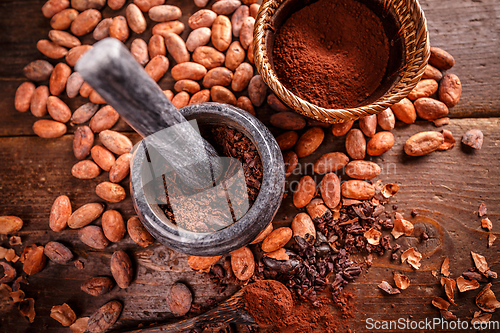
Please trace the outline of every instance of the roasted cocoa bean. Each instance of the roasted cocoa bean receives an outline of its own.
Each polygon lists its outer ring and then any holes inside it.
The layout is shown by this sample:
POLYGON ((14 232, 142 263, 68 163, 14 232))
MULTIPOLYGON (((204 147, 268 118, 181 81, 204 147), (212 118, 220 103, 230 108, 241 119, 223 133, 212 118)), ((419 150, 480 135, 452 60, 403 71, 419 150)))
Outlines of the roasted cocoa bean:
POLYGON ((302 157, 308 156, 314 152, 322 143, 324 138, 324 134, 323 130, 319 127, 313 127, 305 132, 298 140, 295 146, 295 151, 300 159, 302 157))
POLYGON ((188 287, 181 283, 176 283, 172 285, 166 297, 166 301, 171 313, 176 316, 183 316, 188 313, 191 307, 192 299, 192 294, 188 287))
POLYGON ((73 98, 77 96, 81 87, 82 86, 84 81, 80 74, 78 72, 74 72, 68 77, 66 85, 66 91, 67 95, 69 98, 73 98))
MULTIPOLYGON (((303 129, 306 125, 306 120, 301 116, 296 113, 292 112, 279 112, 271 115, 270 119, 270 123, 275 127, 287 130, 299 130, 303 129)), ((256 104, 252 102, 254 105, 256 104)))
MULTIPOLYGON (((214 48, 209 46, 201 46, 196 48, 192 56, 193 57, 193 61, 204 66, 208 70, 221 66, 224 62, 226 58, 224 54, 218 51, 214 48)), ((206 69, 205 71, 204 76, 206 73, 206 69)))
POLYGON ((48 80, 54 68, 48 61, 44 60, 37 60, 30 63, 23 68, 23 74, 29 79, 38 82, 48 80))
POLYGON ((248 63, 244 62, 239 65, 236 69, 234 75, 231 85, 232 90, 236 92, 240 92, 246 89, 250 81, 253 76, 253 66, 248 63))
POLYGON ((211 88, 216 85, 221 86, 226 86, 230 85, 233 79, 233 73, 228 69, 224 67, 218 67, 208 71, 204 77, 202 83, 205 88, 211 88))
POLYGON ((102 218, 102 227, 104 234, 109 241, 113 242, 117 242, 123 238, 126 232, 125 225, 123 218, 119 212, 115 210, 108 210, 103 213, 102 218))
POLYGON ((113 18, 106 18, 101 21, 98 24, 95 28, 93 32, 93 38, 98 41, 103 39, 107 37, 109 37, 109 28, 113 21, 113 18))
POLYGON ((251 101, 248 97, 244 96, 240 96, 237 101, 236 106, 242 109, 255 116, 256 114, 253 105, 251 101))
POLYGON ((196 81, 200 80, 204 77, 208 70, 202 65, 197 63, 191 62, 186 62, 184 63, 178 64, 173 67, 171 71, 172 78, 177 81, 184 79, 188 79, 196 81))
POLYGON ((72 168, 71 172, 74 177, 80 179, 91 179, 95 178, 99 175, 101 170, 97 164, 90 160, 84 160, 76 163, 72 168))
POLYGON ((192 31, 189 35, 186 41, 186 47, 188 51, 192 52, 197 48, 201 46, 203 46, 209 43, 211 38, 211 31, 209 28, 205 27, 201 27, 192 31))
POLYGON ((147 64, 145 67, 146 72, 147 72, 150 77, 157 82, 163 77, 168 70, 169 66, 169 61, 167 57, 160 55, 158 55, 152 59, 147 64))
POLYGON ((189 94, 187 92, 183 91, 174 96, 171 101, 174 106, 178 109, 188 105, 190 98, 189 94))
POLYGON ((210 90, 206 89, 204 89, 194 94, 190 99, 188 105, 193 104, 209 102, 210 100, 210 90))
POLYGON ((273 230, 273 226, 272 222, 268 224, 265 229, 260 232, 257 236, 250 244, 256 244, 262 242, 273 230))
POLYGON ((103 275, 102 277, 94 277, 86 281, 81 284, 81 290, 86 293, 93 296, 99 296, 108 293, 114 287, 114 283, 112 279, 103 275))
POLYGON ((127 222, 127 230, 130 237, 137 244, 142 247, 146 247, 150 245, 154 242, 154 238, 151 235, 146 229, 140 220, 137 216, 132 216, 127 222))
POLYGON ((121 250, 114 252, 111 258, 110 265, 111 271, 114 279, 119 287, 123 289, 128 287, 131 283, 133 278, 133 270, 132 263, 129 257, 124 251, 121 250))
POLYGON ((232 270, 236 278, 241 281, 245 281, 249 279, 253 276, 255 269, 255 260, 252 251, 246 246, 232 252, 231 255, 231 264, 232 270))
POLYGON ((62 195, 57 197, 52 206, 49 217, 49 227, 55 232, 59 232, 66 228, 69 217, 72 215, 72 209, 70 199, 66 195, 62 195))
POLYGON ((169 5, 158 5, 160 6, 155 6, 151 8, 148 12, 150 19, 156 22, 162 22, 171 21, 179 19, 182 15, 182 12, 180 8, 175 6, 169 5))
POLYGON ((35 89, 34 93, 31 100, 30 107, 31 113, 36 117, 41 117, 47 114, 47 102, 49 95, 49 89, 46 85, 41 85, 35 89))
POLYGON ((82 45, 81 44, 80 40, 76 37, 65 31, 55 30, 51 30, 48 35, 51 41, 62 47, 71 48, 78 46, 82 45))
POLYGON ((350 180, 342 183, 341 188, 341 192, 342 196, 350 199, 363 200, 371 199, 375 193, 374 187, 370 183, 360 180, 350 180))
POLYGON ((362 131, 358 129, 351 129, 346 137, 345 145, 347 153, 352 159, 364 159, 366 152, 366 141, 362 131))
POLYGON ((143 14, 137 5, 136 5, 132 3, 127 6, 126 12, 126 16, 127 22, 131 30, 138 34, 139 34, 143 33, 146 29, 147 27, 147 23, 145 18, 143 14))
POLYGON ((66 125, 62 123, 52 120, 42 119, 37 121, 33 124, 32 128, 35 134, 42 138, 46 138, 47 139, 60 137, 66 133, 67 129, 66 125))
POLYGON ((337 137, 342 136, 348 133, 352 126, 354 122, 355 121, 350 120, 349 121, 345 121, 345 122, 332 125, 332 134, 337 137))
POLYGON ((64 245, 60 243, 55 241, 50 241, 52 242, 47 243, 44 249, 44 253, 50 260, 55 262, 59 264, 66 264, 70 262, 73 258, 73 253, 64 245))
POLYGON ((274 230, 265 238, 261 245, 261 247, 264 252, 272 252, 284 247, 287 242, 292 238, 293 232, 291 228, 287 227, 283 227, 274 230))
POLYGON ((193 14, 188 20, 188 24, 190 28, 194 30, 200 28, 205 27, 210 28, 214 22, 217 17, 217 14, 211 10, 207 9, 201 9, 193 14))
POLYGON ((366 151, 368 155, 373 156, 378 156, 390 150, 394 144, 394 137, 392 133, 388 131, 377 132, 368 142, 367 145, 367 149, 366 151))
POLYGON ((288 131, 276 137, 276 140, 281 150, 287 150, 293 148, 299 137, 296 131, 288 131))
POLYGON ((212 35, 211 37, 212 43, 217 50, 223 52, 227 50, 232 40, 232 30, 231 23, 228 17, 223 15, 219 15, 213 23, 212 28, 212 35))
POLYGON ((320 189, 322 198, 324 202, 329 208, 333 209, 339 205, 341 198, 341 194, 340 181, 338 177, 335 173, 331 172, 325 175, 322 180, 320 184, 320 189))
POLYGON ((92 333, 102 333, 111 328, 118 318, 122 310, 122 304, 118 301, 114 300, 107 303, 97 310, 89 319, 87 326, 87 330, 92 333))
POLYGON ((345 154, 341 152, 333 152, 322 155, 319 159, 315 161, 313 168, 315 173, 322 174, 335 171, 343 168, 349 162, 349 158, 345 154))
POLYGON ((71 111, 69 107, 61 100, 58 97, 54 96, 49 96, 47 100, 47 110, 51 117, 56 121, 63 123, 65 123, 69 121, 71 117, 71 111))
POLYGON ((316 230, 313 222, 309 215, 305 213, 298 213, 293 219, 291 224, 291 228, 293 232, 293 236, 296 237, 298 236, 303 238, 307 241, 313 242, 316 238, 316 230))
POLYGON ((109 105, 106 105, 97 112, 92 118, 89 124, 90 129, 95 133, 99 133, 103 131, 111 129, 116 123, 119 119, 119 115, 114 108, 109 105))
POLYGON ((117 39, 124 43, 128 38, 129 36, 129 29, 128 27, 126 18, 123 16, 115 16, 109 27, 109 36, 117 39))
POLYGON ((406 141, 404 146, 404 150, 407 155, 414 156, 420 156, 428 154, 434 151, 444 142, 444 138, 442 134, 437 132, 429 131, 421 132, 416 134, 411 137, 406 141))
POLYGON ((442 102, 432 98, 423 97, 418 99, 414 102, 414 106, 418 116, 424 119, 428 120, 432 120, 444 117, 448 115, 449 111, 448 107, 442 102))
POLYGON ((60 46, 53 42, 48 40, 42 39, 37 42, 37 49, 43 54, 48 57, 52 59, 59 59, 64 57, 68 53, 67 49, 61 46, 60 46))
POLYGON ((98 250, 106 248, 109 244, 109 242, 104 235, 104 234, 100 226, 90 225, 78 230, 78 234, 81 241, 88 246, 98 250))
POLYGON ((66 30, 70 28, 71 24, 78 15, 79 13, 78 11, 72 8, 68 8, 61 11, 56 14, 51 18, 50 23, 51 27, 56 30, 66 30))
POLYGON ((73 324, 77 318, 76 315, 72 309, 65 302, 63 305, 53 306, 51 309, 50 317, 56 320, 64 326, 68 327, 69 326, 73 324))
POLYGON ((375 115, 368 115, 370 116, 366 116, 359 119, 359 126, 361 130, 367 137, 371 137, 375 135, 377 126, 377 116, 375 115))
POLYGON ((420 81, 419 81, 413 90, 408 94, 407 98, 414 101, 415 100, 422 97, 429 97, 438 91, 438 84, 436 80, 432 79, 424 79, 420 81))
POLYGON ((106 130, 99 133, 99 138, 103 145, 112 152, 118 155, 123 155, 121 154, 129 153, 133 146, 132 142, 124 135, 118 132, 110 130, 106 130))
POLYGON ((71 32, 76 36, 82 36, 91 32, 97 25, 100 21, 102 17, 100 12, 95 9, 87 9, 79 14, 71 24, 71 32))
POLYGON ((116 203, 124 200, 126 196, 125 189, 120 185, 109 182, 102 182, 96 186, 96 194, 101 198, 107 201, 112 203, 116 203))
POLYGON ((96 163, 99 167, 105 171, 109 171, 114 164, 115 162, 115 158, 113 154, 107 149, 102 146, 99 145, 95 145, 91 150, 91 154, 92 158, 96 163))
POLYGON ((238 38, 240 34, 241 29, 244 19, 250 15, 249 7, 244 5, 240 5, 235 11, 231 17, 232 31, 234 37, 238 38))
POLYGON ((440 70, 436 68, 429 64, 426 67, 426 68, 422 77, 422 79, 433 79, 439 82, 442 79, 443 75, 440 70))
POLYGON ((96 219, 103 213, 104 209, 104 205, 100 203, 90 203, 84 205, 72 213, 67 222, 67 224, 70 228, 75 229, 81 228, 89 224, 96 219))
POLYGON ((109 172, 109 177, 110 181, 114 183, 118 183, 124 179, 129 173, 130 169, 130 161, 132 156, 129 152, 120 156, 116 159, 115 163, 112 167, 109 172))
POLYGON ((23 221, 19 217, 13 216, 0 216, 0 234, 3 235, 11 234, 21 230, 21 229, 23 225, 23 221))
POLYGON ((190 61, 190 54, 188 51, 183 39, 178 35, 174 33, 169 33, 164 36, 166 46, 169 53, 174 59, 178 64, 190 61))
POLYGON ((283 158, 285 166, 285 177, 287 177, 291 175, 295 169, 298 163, 298 158, 295 152, 293 151, 288 151, 283 154, 283 158))
POLYGON ((430 50, 429 64, 441 70, 447 70, 453 67, 455 63, 455 59, 447 52, 437 47, 431 47, 430 50))
POLYGON ((25 112, 29 110, 30 108, 31 101, 36 89, 35 85, 31 82, 23 82, 17 89, 15 95, 15 109, 20 112, 25 112))
POLYGON ((232 92, 228 89, 222 86, 220 86, 216 85, 211 88, 210 91, 211 98, 213 102, 226 103, 226 104, 235 105, 236 103, 236 98, 232 92))
POLYGON ((345 167, 345 172, 350 178, 359 179, 371 179, 379 175, 382 169, 376 163, 369 161, 360 160, 356 160, 348 163, 345 167))
POLYGON ((395 120, 396 122, 395 116, 393 112, 390 108, 388 108, 378 114, 377 115, 377 121, 379 126, 383 129, 387 131, 388 131, 392 130, 395 126, 395 120))
POLYGON ((33 275, 41 271, 45 267, 47 258, 44 253, 44 246, 38 246, 34 245, 30 251, 27 254, 23 263, 23 271, 29 275, 33 275))
POLYGON ((193 270, 200 271, 208 271, 212 265, 219 261, 222 256, 205 257, 197 256, 188 256, 188 261, 187 259, 188 264, 193 270))
POLYGON ((293 195, 293 202, 296 207, 299 208, 305 207, 313 198, 316 190, 316 185, 312 177, 308 176, 303 176, 300 180, 297 188, 293 195))
MULTIPOLYGON (((65 58, 67 64, 73 67, 74 67, 76 63, 83 54, 92 48, 92 46, 90 45, 81 45, 70 49, 65 58)), ((88 95, 86 96, 80 92, 80 94, 84 97, 88 97, 88 95)))
POLYGON ((143 66, 147 64, 149 60, 148 47, 147 43, 142 39, 141 38, 137 38, 132 42, 130 50, 133 56, 137 61, 137 62, 143 66))
POLYGON ((179 21, 172 21, 168 22, 165 22, 159 23, 154 26, 152 30, 153 34, 155 34, 162 35, 165 39, 165 36, 169 33, 174 33, 179 35, 183 32, 184 28, 185 27, 183 23, 179 21))
POLYGON ((73 144, 73 148, 74 154, 76 158, 81 160, 88 156, 93 145, 94 141, 94 135, 90 127, 86 126, 81 126, 76 129, 74 136, 73 144))
MULTIPOLYGON (((250 81, 249 85, 248 86, 248 91, 249 97, 255 107, 258 107, 262 105, 266 98, 267 92, 267 87, 262 78, 260 75, 255 75, 250 81)), ((293 130, 295 129, 291 129, 289 130, 293 130)), ((305 123, 304 126, 305 128, 305 123)))
POLYGON ((413 104, 408 98, 404 98, 399 102, 394 104, 390 107, 396 117, 396 118, 405 123, 410 124, 415 122, 417 116, 414 105, 413 104))
POLYGON ((438 95, 440 100, 445 103, 448 108, 454 107, 459 102, 461 94, 462 88, 461 83, 457 75, 453 74, 446 74, 443 78, 440 83, 438 95))

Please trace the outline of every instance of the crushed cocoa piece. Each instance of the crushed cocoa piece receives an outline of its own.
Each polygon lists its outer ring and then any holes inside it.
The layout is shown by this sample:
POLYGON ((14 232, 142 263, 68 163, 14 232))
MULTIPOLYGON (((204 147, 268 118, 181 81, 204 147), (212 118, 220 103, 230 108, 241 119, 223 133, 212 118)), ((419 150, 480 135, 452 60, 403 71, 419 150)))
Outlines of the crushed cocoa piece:
POLYGON ((476 311, 472 320, 471 319, 471 324, 474 325, 475 325, 483 323, 488 323, 492 316, 492 314, 490 313, 481 313, 481 311, 476 311))
POLYGON ((450 303, 442 298, 440 297, 435 297, 432 301, 432 305, 436 307, 441 310, 448 310, 450 303))
POLYGON ((445 289, 445 293, 449 300, 451 304, 456 305, 454 301, 454 290, 456 286, 456 284, 455 280, 450 278, 444 277, 442 277, 441 280, 441 285, 444 286, 445 289))
POLYGON ((398 289, 391 286, 388 282, 384 281, 383 281, 377 286, 381 289, 387 293, 391 295, 398 294, 402 292, 398 289))
POLYGON ((395 284, 399 289, 404 290, 408 288, 410 284, 410 281, 408 277, 402 274, 401 274, 394 272, 393 272, 395 284))
POLYGON ((474 261, 475 265, 479 272, 484 274, 488 269, 489 268, 486 260, 485 257, 472 251, 471 250, 471 254, 474 261))
POLYGON ((493 234, 489 234, 488 237, 488 247, 491 247, 497 238, 498 237, 493 234))
POLYGON ((409 221, 401 218, 396 218, 395 222, 394 223, 394 227, 391 233, 394 237, 396 239, 403 235, 410 236, 413 232, 414 228, 413 224, 409 221))
POLYGON ((481 224, 482 228, 487 229, 489 231, 491 231, 493 227, 492 223, 490 219, 486 217, 487 218, 485 218, 481 220, 481 224))
POLYGON ((422 258, 422 254, 417 251, 416 251, 414 247, 412 247, 402 253, 401 258, 402 264, 406 261, 415 269, 419 269, 421 265, 420 261, 422 258))
POLYGON ((441 266, 441 274, 445 276, 445 277, 449 277, 450 273, 449 268, 449 257, 446 257, 443 262, 441 266))
POLYGON ((457 317, 451 312, 447 310, 440 310, 441 316, 442 318, 446 320, 453 321, 457 320, 457 317))
POLYGON ((476 298, 476 305, 482 310, 486 312, 493 312, 498 308, 500 308, 500 302, 498 302, 492 290, 490 289, 492 285, 493 284, 489 283, 480 291, 476 298))
POLYGON ((479 217, 481 217, 487 214, 487 208, 485 204, 483 203, 481 203, 478 209, 478 213, 479 217))
POLYGON ((476 289, 480 286, 478 281, 476 280, 468 280, 461 276, 456 279, 458 290, 461 292, 463 292, 476 289))

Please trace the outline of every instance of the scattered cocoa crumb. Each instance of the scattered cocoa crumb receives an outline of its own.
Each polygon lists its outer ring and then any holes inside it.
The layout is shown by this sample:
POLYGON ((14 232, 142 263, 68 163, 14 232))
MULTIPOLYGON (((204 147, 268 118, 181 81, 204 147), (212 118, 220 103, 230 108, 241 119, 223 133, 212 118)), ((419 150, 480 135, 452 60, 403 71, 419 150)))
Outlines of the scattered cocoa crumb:
POLYGON ((445 277, 449 277, 450 273, 449 268, 449 259, 450 258, 446 257, 443 262, 441 268, 441 274, 445 276, 445 277))
POLYGON ((83 269, 84 267, 84 266, 83 262, 79 260, 75 260, 74 263, 75 267, 79 269, 83 269))
POLYGON ((447 310, 440 310, 441 316, 442 318, 446 320, 453 321, 457 320, 457 317, 451 312, 447 310))
POLYGON ((487 229, 489 231, 491 231, 493 226, 491 221, 490 219, 486 217, 487 218, 485 218, 481 220, 481 224, 482 228, 487 229))
POLYGON ((398 206, 394 204, 393 207, 392 205, 393 210, 397 210, 398 208, 398 206))
POLYGON ((500 302, 498 302, 492 290, 490 289, 492 285, 493 284, 489 283, 480 291, 476 298, 476 305, 482 310, 488 312, 494 312, 496 308, 500 308, 500 302))
POLYGON ((470 129, 472 130, 468 130, 463 136, 462 139, 462 143, 473 148, 478 150, 482 148, 483 140, 483 133, 478 129, 470 129))
POLYGON ((414 209, 412 209, 411 214, 412 217, 416 217, 418 214, 416 210, 414 209))
POLYGON ((17 236, 11 236, 9 239, 9 245, 13 246, 20 245, 22 244, 21 237, 17 236))
POLYGON ((481 217, 487 214, 487 208, 485 204, 483 203, 481 203, 479 207, 478 212, 479 217, 481 217))

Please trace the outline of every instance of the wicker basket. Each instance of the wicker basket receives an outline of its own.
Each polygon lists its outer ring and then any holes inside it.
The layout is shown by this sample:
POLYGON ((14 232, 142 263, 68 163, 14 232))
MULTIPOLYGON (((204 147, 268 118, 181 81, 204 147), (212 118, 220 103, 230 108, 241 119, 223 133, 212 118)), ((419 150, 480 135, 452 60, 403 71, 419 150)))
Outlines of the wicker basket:
POLYGON ((397 63, 389 70, 391 59, 390 58, 387 72, 379 89, 360 105, 352 108, 340 109, 328 109, 320 107, 298 97, 281 84, 273 69, 272 61, 269 57, 272 52, 272 45, 274 41, 274 35, 284 20, 305 1, 299 0, 264 0, 261 6, 256 20, 254 32, 254 56, 256 66, 264 81, 281 100, 291 108, 301 114, 319 121, 330 123, 336 123, 348 120, 354 120, 364 116, 379 113, 406 97, 419 81, 425 70, 430 52, 429 39, 425 16, 417 0, 365 0, 364 3, 371 3, 379 7, 385 17, 391 18, 394 26, 392 35, 386 30, 389 40, 394 46, 399 44, 399 48, 396 52, 392 50, 391 54, 398 54, 397 63))

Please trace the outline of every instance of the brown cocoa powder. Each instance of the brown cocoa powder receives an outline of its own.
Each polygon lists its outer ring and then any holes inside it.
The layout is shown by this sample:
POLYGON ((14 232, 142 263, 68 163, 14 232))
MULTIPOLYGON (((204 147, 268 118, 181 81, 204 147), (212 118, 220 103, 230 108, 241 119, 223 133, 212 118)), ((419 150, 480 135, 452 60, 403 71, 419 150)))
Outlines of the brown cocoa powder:
POLYGON ((280 282, 273 280, 263 280, 249 285, 244 289, 243 296, 243 301, 245 308, 260 326, 269 327, 281 322, 289 315, 293 307, 293 300, 290 291, 280 282))
POLYGON ((380 19, 366 6, 354 0, 320 0, 305 7, 291 15, 277 32, 273 53, 273 59, 276 73, 281 83, 300 98, 325 108, 343 108, 357 106, 378 88, 384 75, 389 58, 389 44, 380 19))

